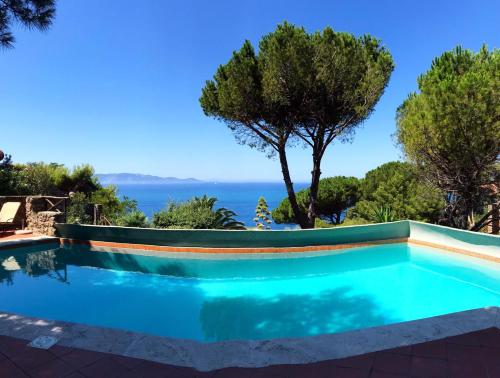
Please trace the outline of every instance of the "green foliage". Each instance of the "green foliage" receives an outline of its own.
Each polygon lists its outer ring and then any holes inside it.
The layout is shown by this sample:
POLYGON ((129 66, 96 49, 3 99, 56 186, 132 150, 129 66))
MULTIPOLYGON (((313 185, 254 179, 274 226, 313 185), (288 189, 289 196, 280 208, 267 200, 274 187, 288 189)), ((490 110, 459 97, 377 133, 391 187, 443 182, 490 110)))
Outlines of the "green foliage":
POLYGON ((100 188, 89 196, 90 203, 102 205, 102 215, 113 224, 117 224, 119 219, 130 212, 137 211, 137 204, 135 200, 132 200, 127 197, 120 199, 118 194, 118 190, 116 186, 110 185, 109 186, 100 188))
POLYGON ((364 219, 368 221, 376 221, 380 218, 374 215, 381 209, 391 208, 391 220, 409 219, 436 223, 444 206, 444 196, 440 191, 430 186, 421 180, 412 164, 401 162, 389 162, 367 173, 361 184, 361 198, 354 207, 347 212, 347 219, 364 219))
POLYGON ((102 206, 102 214, 111 224, 132 225, 139 227, 147 227, 148 223, 146 216, 137 209, 137 202, 126 197, 121 199, 115 186, 102 187, 94 173, 94 169, 89 165, 76 166, 72 171, 60 164, 52 163, 48 164, 44 163, 12 164, 11 156, 7 155, 0 164, 0 195, 8 194, 70 196, 69 205, 67 211, 67 222, 87 224, 93 222, 93 205, 98 204, 102 206))
POLYGON ((485 187, 491 183, 492 172, 500 151, 500 52, 496 49, 490 52, 484 46, 476 53, 458 47, 434 60, 429 71, 418 78, 419 93, 412 93, 399 108, 397 114, 397 138, 409 160, 415 163, 423 175, 436 186, 448 193, 447 224, 465 229, 474 223, 474 212, 485 200, 485 187))
POLYGON ((15 187, 16 186, 15 179, 15 170, 13 165, 12 160, 10 155, 5 155, 2 161, 0 161, 0 195, 4 195, 15 194, 17 191, 15 187))
POLYGON ((148 221, 146 216, 137 209, 137 202, 126 197, 120 200, 116 186, 109 186, 107 187, 102 187, 91 193, 75 192, 71 194, 69 204, 67 211, 67 219, 68 223, 72 223, 89 224, 93 222, 93 218, 94 204, 102 205, 101 213, 110 223, 123 226, 140 227, 148 227, 148 221))
POLYGON ((91 165, 81 165, 75 167, 72 171, 68 172, 61 176, 59 180, 56 181, 56 184, 60 191, 68 195, 71 192, 76 192, 91 193, 96 191, 101 187, 95 174, 94 169, 91 165))
POLYGON ((320 218, 316 218, 315 223, 315 227, 313 228, 330 228, 335 227, 335 225, 331 223, 325 221, 320 218))
POLYGON ((271 229, 270 225, 272 222, 271 217, 271 213, 269 210, 268 205, 264 197, 260 197, 255 211, 255 218, 253 219, 256 223, 256 227, 260 230, 271 229))
POLYGON ((143 212, 136 210, 130 212, 119 217, 117 221, 117 225, 127 227, 135 227, 146 228, 150 227, 149 220, 143 212))
POLYGON ((68 206, 66 210, 67 211, 66 215, 68 223, 87 224, 92 223, 92 216, 89 214, 91 205, 87 196, 83 193, 78 192, 73 194, 71 198, 68 206))
MULTIPOLYGON (((252 147, 267 147, 276 148, 273 132, 288 125, 297 128, 321 119, 326 128, 343 132, 360 123, 367 117, 382 94, 393 68, 392 58, 387 50, 380 45, 380 41, 368 35, 358 38, 349 33, 335 32, 328 27, 322 32, 307 34, 304 29, 284 22, 273 32, 263 37, 259 44, 259 55, 248 40, 239 51, 235 51, 228 63, 219 67, 213 79, 208 81, 202 91, 200 102, 205 114, 226 122, 240 142, 247 143, 252 147)), ((298 137, 308 139, 300 132, 296 132, 298 137)))
POLYGON ((343 222, 339 225, 337 226, 351 226, 369 224, 373 222, 362 218, 345 218, 343 222))
POLYGON ((0 187, 0 194, 42 195, 66 196, 71 192, 81 192, 89 194, 101 188, 96 177, 95 177, 93 168, 89 165, 76 166, 72 171, 60 164, 54 163, 45 163, 41 162, 22 164, 13 164, 9 155, 0 166, 0 180, 4 180, 5 184, 0 187))
POLYGON ((346 218, 339 224, 333 224, 325 221, 319 218, 317 218, 315 224, 315 228, 330 228, 348 226, 363 225, 373 223, 373 221, 370 221, 365 219, 359 218, 346 218))
POLYGON ((184 229, 244 229, 244 225, 233 218, 237 215, 233 211, 223 208, 213 209, 217 199, 212 197, 205 196, 201 197, 195 197, 187 202, 181 203, 170 202, 165 210, 158 212, 153 215, 153 225, 157 228, 184 229))
POLYGON ((15 21, 23 25, 29 29, 33 29, 46 30, 51 24, 55 15, 55 0, 10 0, 8 1, 0 1, 0 47, 12 47, 15 39, 11 31, 11 24, 15 21))
MULTIPOLYGON (((360 195, 359 180, 354 177, 337 176, 333 177, 321 179, 319 183, 317 210, 320 219, 336 226, 342 222, 342 214, 349 208, 355 205, 358 200, 360 195)), ((286 197, 271 214, 276 223, 297 223, 291 208, 289 200, 286 197)), ((309 206, 309 193, 310 189, 305 189, 297 192, 297 201, 300 207, 300 211, 305 215, 309 206)), ((316 226, 323 223, 319 222, 316 226)))
POLYGON ((208 81, 202 91, 200 102, 205 114, 222 121, 232 130, 238 142, 263 150, 270 156, 278 152, 294 220, 304 227, 312 227, 315 217, 320 214, 316 207, 321 160, 329 144, 337 137, 347 140, 358 126, 370 115, 383 92, 393 69, 393 62, 390 53, 381 45, 380 41, 368 35, 358 38, 348 33, 336 32, 329 28, 310 35, 303 29, 285 22, 277 27, 275 31, 263 37, 259 44, 258 55, 248 40, 242 48, 234 53, 228 63, 219 67, 212 80, 208 81), (285 148, 294 145, 298 140, 313 149, 313 168, 307 221, 297 204, 289 172, 285 148))
POLYGON ((375 223, 381 223, 392 222, 397 220, 395 213, 392 210, 390 206, 382 206, 382 207, 374 209, 371 216, 372 218, 371 220, 375 223))
POLYGON ((61 164, 53 163, 29 163, 25 165, 16 165, 17 175, 17 190, 20 194, 35 195, 62 195, 61 190, 57 187, 69 173, 68 169, 61 164))
MULTIPOLYGON (((289 198, 285 198, 280 202, 276 208, 272 210, 272 217, 276 224, 299 223, 293 211, 290 203, 289 198)), ((296 193, 296 197, 299 208, 300 214, 301 216, 305 216, 307 213, 307 205, 309 190, 305 189, 296 193)))

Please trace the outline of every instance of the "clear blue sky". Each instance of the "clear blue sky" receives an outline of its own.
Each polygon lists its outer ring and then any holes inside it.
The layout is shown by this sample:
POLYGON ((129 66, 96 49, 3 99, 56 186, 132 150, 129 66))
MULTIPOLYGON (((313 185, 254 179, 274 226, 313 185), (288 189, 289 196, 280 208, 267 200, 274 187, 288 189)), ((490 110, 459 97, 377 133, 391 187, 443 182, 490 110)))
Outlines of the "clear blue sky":
MULTIPOLYGON (((365 172, 381 164, 402 157, 392 138, 395 128, 394 116, 397 107, 416 86, 416 76, 427 70, 433 58, 457 45, 476 50, 485 42, 491 48, 500 46, 500 1, 490 1, 250 1, 72 0, 58 2, 57 17, 53 26, 45 33, 16 30, 17 42, 14 49, 0 52, 0 149, 12 154, 15 161, 55 161, 71 166, 83 163, 93 164, 99 173, 130 172, 225 181, 281 181, 279 162, 266 159, 262 153, 236 144, 230 131, 222 124, 203 115, 197 100, 205 80, 211 78, 218 65, 227 61, 233 50, 238 49, 246 38, 256 45, 261 36, 271 31, 283 20, 303 26, 310 32, 329 26, 358 35, 369 33, 381 39, 393 55, 396 67, 388 87, 371 118, 359 130, 352 144, 333 144, 323 160, 323 176, 342 175, 363 176, 365 172)), ((308 180, 310 170, 310 151, 298 148, 290 152, 291 171, 295 182, 308 180)))

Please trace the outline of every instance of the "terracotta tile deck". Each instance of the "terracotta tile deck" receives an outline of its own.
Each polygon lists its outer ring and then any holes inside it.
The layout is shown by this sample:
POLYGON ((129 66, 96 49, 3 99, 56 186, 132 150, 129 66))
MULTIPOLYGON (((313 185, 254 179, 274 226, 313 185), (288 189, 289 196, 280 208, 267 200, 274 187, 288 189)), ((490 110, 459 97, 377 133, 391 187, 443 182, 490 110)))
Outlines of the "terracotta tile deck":
POLYGON ((0 232, 0 242, 3 241, 17 240, 22 239, 33 238, 34 235, 32 233, 26 234, 16 234, 13 232, 0 232))
POLYGON ((302 365, 278 365, 261 368, 229 368, 206 372, 200 372, 190 368, 171 366, 143 360, 114 355, 58 346, 45 350, 30 348, 25 340, 0 336, 0 377, 66 377, 70 378, 85 377, 197 377, 215 378, 234 377, 249 378, 266 377, 285 378, 306 377, 323 378, 358 377, 362 378, 419 377, 443 377, 500 378, 500 328, 490 328, 484 330, 429 342, 346 358, 302 365))

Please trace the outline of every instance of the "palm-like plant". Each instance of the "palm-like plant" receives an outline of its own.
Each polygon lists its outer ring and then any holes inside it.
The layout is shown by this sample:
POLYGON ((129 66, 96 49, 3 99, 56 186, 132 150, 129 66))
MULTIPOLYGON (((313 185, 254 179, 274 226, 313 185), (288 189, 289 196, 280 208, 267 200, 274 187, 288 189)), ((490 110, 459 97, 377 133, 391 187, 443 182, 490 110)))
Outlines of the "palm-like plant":
POLYGON ((192 204, 193 208, 206 208, 212 210, 214 206, 217 201, 217 198, 213 197, 209 197, 206 195, 201 196, 203 197, 195 197, 189 201, 192 204))
POLYGON ((235 219, 236 213, 225 208, 214 209, 217 199, 213 197, 209 197, 205 195, 201 197, 195 197, 188 201, 183 203, 170 203, 167 209, 154 214, 153 219, 153 226, 160 228, 191 229, 245 229, 244 224, 235 219))
POLYGON ((243 230, 245 229, 244 223, 238 221, 234 218, 237 214, 234 212, 225 208, 218 208, 215 212, 215 217, 212 229, 219 229, 243 230))
POLYGON ((237 214, 233 211, 225 208, 219 208, 214 210, 215 203, 217 202, 217 198, 213 197, 208 197, 206 194, 201 197, 195 197, 190 201, 193 208, 200 209, 205 209, 210 210, 213 214, 213 219, 212 223, 209 228, 214 229, 245 229, 244 224, 238 221, 234 218, 237 214))
POLYGON ((0 2, 0 47, 8 48, 13 46, 14 41, 14 37, 11 31, 12 23, 16 22, 30 29, 46 30, 51 24, 54 18, 56 2, 55 0, 5 0, 0 2))

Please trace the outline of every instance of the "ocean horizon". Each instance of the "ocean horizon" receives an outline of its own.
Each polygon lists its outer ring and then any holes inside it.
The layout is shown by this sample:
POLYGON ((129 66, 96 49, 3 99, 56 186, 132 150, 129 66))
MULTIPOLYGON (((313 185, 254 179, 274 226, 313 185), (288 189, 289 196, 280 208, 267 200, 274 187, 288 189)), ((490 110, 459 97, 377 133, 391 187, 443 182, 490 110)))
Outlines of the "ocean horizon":
MULTIPOLYGON (((150 220, 155 212, 163 210, 170 201, 178 202, 186 201, 196 196, 199 197, 205 195, 217 198, 216 207, 224 207, 233 211, 237 214, 236 218, 248 227, 255 227, 253 220, 258 200, 262 195, 266 200, 270 210, 274 209, 287 195, 284 183, 274 182, 200 182, 195 183, 149 184, 115 184, 121 196, 126 196, 137 201, 138 208, 146 214, 150 220)), ((277 229, 296 228, 295 224, 279 225, 272 222, 271 229, 277 229)), ((308 183, 294 183, 295 192, 308 187, 308 183)))

